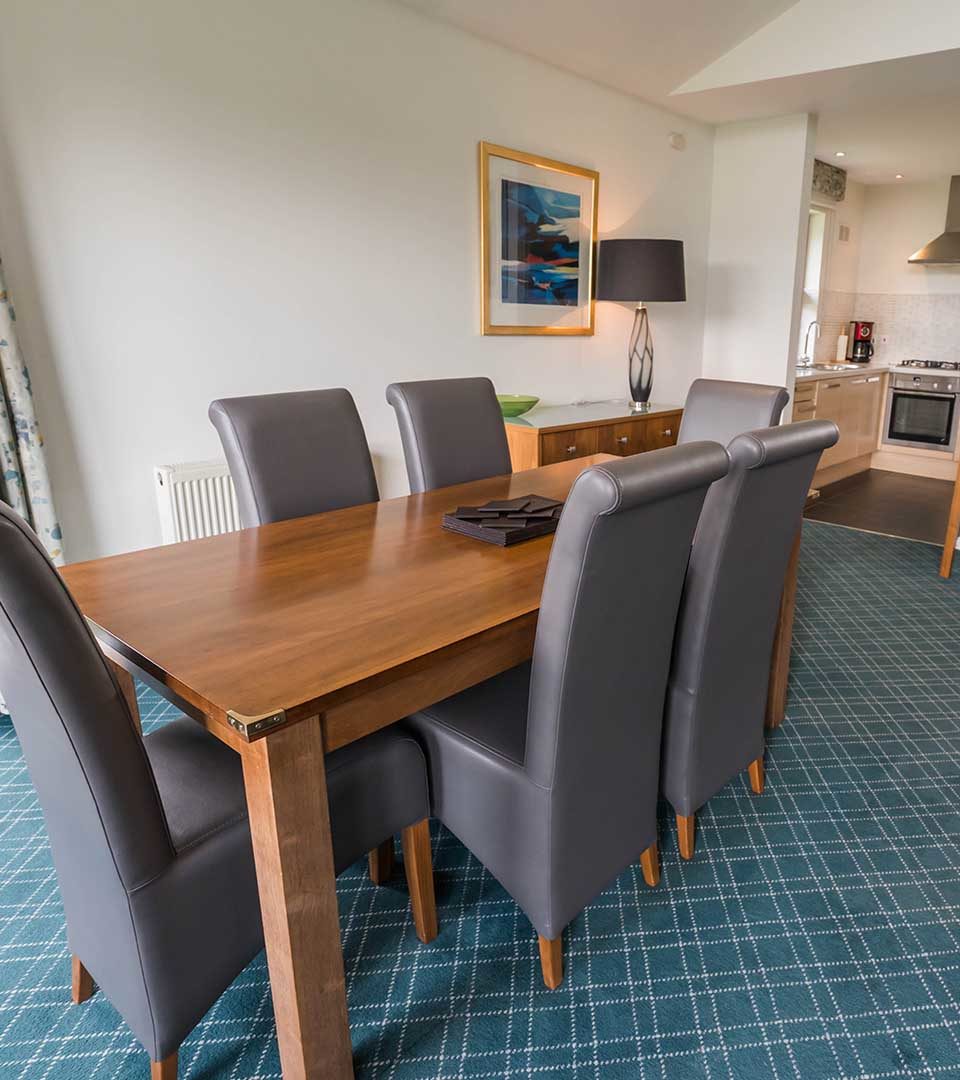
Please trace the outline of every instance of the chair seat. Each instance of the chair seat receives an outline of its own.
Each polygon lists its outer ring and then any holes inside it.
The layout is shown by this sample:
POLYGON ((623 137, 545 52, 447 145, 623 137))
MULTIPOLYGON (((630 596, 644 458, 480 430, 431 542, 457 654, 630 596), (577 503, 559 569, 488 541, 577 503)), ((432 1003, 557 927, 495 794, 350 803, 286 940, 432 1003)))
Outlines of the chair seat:
MULTIPOLYGON (((335 864, 337 874, 394 833, 429 816, 429 799, 426 762, 417 740, 401 731, 386 730, 357 741, 327 756, 327 777, 335 864)), ((178 852, 229 827, 241 825, 246 828, 247 812, 240 757, 189 718, 177 719, 143 738, 155 777, 174 846, 178 852)))
POLYGON ((414 720, 421 718, 431 721, 476 744, 483 749, 520 766, 524 763, 531 664, 526 662, 416 713, 414 720))
POLYGON ((415 737, 399 729, 391 728, 366 737, 327 756, 327 783, 331 814, 335 867, 338 874, 389 837, 430 816, 430 808, 426 758, 415 737))
POLYGON ((245 822, 247 813, 240 757, 193 720, 183 717, 161 727, 144 738, 144 745, 153 770, 174 848, 179 852, 225 828, 245 822))

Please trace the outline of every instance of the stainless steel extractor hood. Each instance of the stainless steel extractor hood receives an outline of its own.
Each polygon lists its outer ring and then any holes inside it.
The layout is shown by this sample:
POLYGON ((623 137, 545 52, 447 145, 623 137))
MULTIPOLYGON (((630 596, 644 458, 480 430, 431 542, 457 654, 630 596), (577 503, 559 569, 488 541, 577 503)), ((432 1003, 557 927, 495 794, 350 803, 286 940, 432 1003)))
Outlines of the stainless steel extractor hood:
POLYGON ((952 177, 950 187, 945 231, 909 257, 908 263, 929 265, 948 264, 960 264, 960 175, 952 177))

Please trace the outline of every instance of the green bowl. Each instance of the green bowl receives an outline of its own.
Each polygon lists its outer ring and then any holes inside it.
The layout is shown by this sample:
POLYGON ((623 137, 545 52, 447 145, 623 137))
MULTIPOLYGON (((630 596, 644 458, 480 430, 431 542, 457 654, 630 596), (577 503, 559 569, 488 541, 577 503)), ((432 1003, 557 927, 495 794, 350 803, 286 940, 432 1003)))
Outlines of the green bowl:
POLYGON ((525 395, 498 394, 497 397, 503 416, 508 418, 518 416, 529 411, 538 403, 540 397, 525 395))

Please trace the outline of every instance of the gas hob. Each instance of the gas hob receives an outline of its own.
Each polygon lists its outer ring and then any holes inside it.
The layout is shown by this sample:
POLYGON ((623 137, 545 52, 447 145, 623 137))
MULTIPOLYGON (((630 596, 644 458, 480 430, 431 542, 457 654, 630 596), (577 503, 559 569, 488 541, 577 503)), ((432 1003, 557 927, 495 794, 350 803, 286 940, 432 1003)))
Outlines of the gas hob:
POLYGON ((946 361, 937 361, 914 359, 901 361, 896 368, 904 369, 908 368, 915 369, 946 371, 960 371, 960 362, 946 361))

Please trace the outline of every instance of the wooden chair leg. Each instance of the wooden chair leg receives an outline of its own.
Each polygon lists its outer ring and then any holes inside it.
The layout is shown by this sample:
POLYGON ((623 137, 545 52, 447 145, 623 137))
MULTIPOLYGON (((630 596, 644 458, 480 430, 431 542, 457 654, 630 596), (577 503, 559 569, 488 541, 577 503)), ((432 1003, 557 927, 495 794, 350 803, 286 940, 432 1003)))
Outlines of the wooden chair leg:
POLYGON ((689 860, 693 858, 695 845, 696 819, 695 813, 687 816, 676 814, 680 854, 684 859, 689 860))
POLYGON ((765 774, 763 758, 761 757, 749 763, 748 769, 751 788, 755 794, 762 794, 764 789, 765 779, 765 774))
POLYGON ((437 935, 438 931, 428 819, 423 820, 402 830, 401 839, 405 872, 411 899, 412 912, 417 935, 423 943, 430 943, 437 935))
POLYGON ((81 1004, 90 998, 94 992, 94 982, 90 974, 77 956, 73 955, 71 959, 72 967, 72 1002, 77 1005, 81 1004))
POLYGON ((563 968, 562 935, 554 939, 548 939, 538 935, 540 958, 543 978, 546 985, 549 989, 555 989, 559 987, 563 979, 563 968))
POLYGON ((642 852, 640 860, 644 879, 647 885, 653 887, 658 886, 660 879, 660 865, 658 849, 658 844, 655 842, 642 852))
POLYGON ((161 1061, 151 1061, 151 1080, 177 1080, 178 1066, 178 1052, 176 1051, 161 1061))
POLYGON ((372 883, 377 886, 384 885, 392 876, 394 868, 394 839, 390 838, 368 853, 369 876, 372 883))

